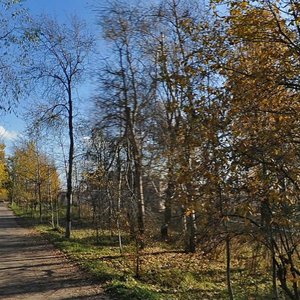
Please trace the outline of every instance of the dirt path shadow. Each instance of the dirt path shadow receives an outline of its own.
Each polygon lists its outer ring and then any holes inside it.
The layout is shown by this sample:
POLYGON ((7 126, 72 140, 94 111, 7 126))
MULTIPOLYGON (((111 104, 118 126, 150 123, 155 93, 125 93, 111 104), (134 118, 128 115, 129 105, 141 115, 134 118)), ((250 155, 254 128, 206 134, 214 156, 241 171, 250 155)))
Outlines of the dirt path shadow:
POLYGON ((58 251, 52 246, 38 236, 33 234, 32 230, 20 227, 16 222, 16 218, 4 203, 0 203, 0 299, 10 300, 15 299, 30 300, 87 299, 109 300, 108 296, 104 294, 99 284, 92 280, 88 279, 86 275, 70 262, 58 251))

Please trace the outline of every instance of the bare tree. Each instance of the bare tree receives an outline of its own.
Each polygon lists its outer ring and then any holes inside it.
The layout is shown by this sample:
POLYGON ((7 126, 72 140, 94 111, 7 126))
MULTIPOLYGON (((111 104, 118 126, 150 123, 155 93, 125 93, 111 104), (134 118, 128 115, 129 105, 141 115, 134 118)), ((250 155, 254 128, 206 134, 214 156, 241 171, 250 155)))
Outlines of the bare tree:
POLYGON ((44 16, 41 20, 34 23, 30 30, 32 37, 35 33, 35 37, 32 47, 33 52, 31 65, 28 69, 28 73, 37 83, 36 87, 41 90, 40 96, 43 100, 39 101, 37 108, 37 121, 49 124, 55 124, 59 121, 67 123, 68 133, 68 154, 67 177, 67 201, 66 224, 66 230, 65 235, 69 239, 71 231, 71 213, 73 186, 72 180, 74 155, 74 105, 77 100, 74 91, 79 85, 83 81, 88 57, 93 47, 94 41, 93 37, 86 30, 84 24, 75 17, 72 17, 69 25, 59 23, 44 16))
POLYGON ((111 44, 113 49, 112 58, 105 61, 102 68, 99 72, 99 77, 101 84, 101 91, 97 97, 96 104, 100 109, 105 118, 100 122, 106 126, 115 127, 110 131, 116 133, 122 141, 122 145, 126 153, 126 168, 127 186, 133 206, 133 210, 130 219, 135 220, 137 227, 136 235, 141 239, 145 231, 145 213, 144 184, 143 180, 144 174, 144 158, 143 148, 147 133, 144 129, 147 107, 150 106, 155 96, 155 91, 153 83, 153 66, 150 62, 149 57, 146 51, 144 40, 150 27, 147 24, 147 18, 142 17, 145 12, 138 9, 131 9, 124 5, 118 3, 114 3, 101 15, 102 19, 101 25, 104 33, 105 39, 111 44))

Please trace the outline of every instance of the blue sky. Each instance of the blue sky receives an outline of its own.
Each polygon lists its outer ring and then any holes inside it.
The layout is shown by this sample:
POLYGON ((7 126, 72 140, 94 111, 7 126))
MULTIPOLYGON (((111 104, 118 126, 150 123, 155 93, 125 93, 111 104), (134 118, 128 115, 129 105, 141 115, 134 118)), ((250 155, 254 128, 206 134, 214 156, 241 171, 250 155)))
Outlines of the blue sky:
POLYGON ((23 6, 28 7, 32 14, 46 13, 55 16, 65 16, 66 14, 73 13, 81 14, 86 15, 90 15, 86 8, 94 4, 94 1, 90 0, 25 0, 23 6))
POLYGON ((88 25, 92 30, 96 30, 96 21, 95 12, 92 10, 96 7, 107 4, 107 0, 23 0, 23 5, 28 8, 31 14, 36 15, 42 14, 46 14, 59 20, 64 21, 68 16, 77 15, 88 23, 88 25))
MULTIPOLYGON (((93 10, 96 4, 98 6, 105 5, 106 0, 101 1, 93 0, 25 0, 22 2, 24 7, 28 9, 30 15, 34 16, 42 14, 46 14, 57 19, 57 20, 62 22, 72 15, 77 15, 86 22, 90 30, 97 35, 97 29, 95 12, 93 10)), ((4 141, 7 146, 7 150, 9 152, 14 139, 24 130, 25 126, 24 122, 22 121, 20 117, 13 114, 0 116, 0 139, 4 141)), ((80 96, 85 98, 89 96, 90 89, 86 88, 82 88, 80 96)), ((23 99, 20 106, 17 109, 17 114, 21 115, 22 106, 26 106, 26 99, 23 99)))
MULTIPOLYGON (((30 15, 34 17, 42 14, 46 14, 56 19, 61 22, 67 21, 69 17, 76 15, 87 23, 88 28, 98 39, 101 35, 97 22, 95 8, 105 7, 110 0, 23 0, 22 3, 24 7, 28 9, 30 15)), ((28 99, 23 99, 17 109, 17 113, 19 116, 12 114, 4 116, 0 115, 0 141, 5 141, 7 152, 10 153, 15 138, 25 130, 25 124, 20 117, 22 114, 22 107, 26 106, 28 99)), ((78 95, 81 100, 86 100, 92 96, 94 92, 94 88, 91 82, 81 86, 78 90, 78 95)), ((97 52, 105 53, 105 46, 104 41, 98 40, 97 45, 97 52)), ((156 2, 159 0, 128 0, 128 3, 136 3, 145 1, 145 3, 156 2)), ((88 107, 80 107, 81 111, 88 111, 88 107)), ((89 103, 89 101, 85 101, 85 103, 89 103)))

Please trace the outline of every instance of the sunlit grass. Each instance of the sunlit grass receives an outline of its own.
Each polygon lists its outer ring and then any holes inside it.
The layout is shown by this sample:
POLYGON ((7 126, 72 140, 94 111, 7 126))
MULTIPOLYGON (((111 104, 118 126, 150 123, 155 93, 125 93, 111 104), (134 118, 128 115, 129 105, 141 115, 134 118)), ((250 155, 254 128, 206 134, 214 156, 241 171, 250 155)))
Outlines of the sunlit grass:
MULTIPOLYGON (((220 248, 217 254, 205 256, 201 253, 187 254, 180 251, 174 251, 170 245, 161 242, 157 243, 153 242, 146 247, 141 254, 141 267, 139 279, 135 278, 135 271, 136 253, 135 244, 126 233, 122 232, 123 250, 121 255, 117 235, 112 232, 104 230, 99 231, 97 235, 95 230, 90 228, 84 229, 73 229, 71 239, 64 238, 63 230, 57 231, 46 225, 38 225, 36 228, 49 240, 76 262, 105 285, 106 289, 119 299, 163 300, 168 299, 173 300, 228 299, 226 284, 226 273, 224 249, 220 248)), ((250 246, 246 243, 242 245, 233 245, 232 278, 232 283, 235 299, 239 300, 246 299, 273 299, 270 295, 271 280, 268 265, 262 260, 256 264, 255 271, 251 265, 253 261, 251 258, 253 254, 250 246)), ((16 211, 21 215, 21 211, 16 211)))
MULTIPOLYGON (((163 245, 146 248, 141 256, 141 273, 138 281, 134 276, 135 258, 134 243, 127 243, 123 249, 123 255, 120 255, 120 250, 115 241, 115 237, 110 237, 108 232, 104 231, 97 241, 94 230, 73 230, 71 240, 66 240, 61 233, 51 231, 46 228, 38 227, 46 236, 62 250, 100 280, 105 283, 108 290, 118 296, 118 299, 227 299, 225 262, 221 255, 217 258, 204 257, 198 253, 194 254, 178 253, 166 250, 163 245)), ((241 254, 244 259, 234 260, 232 266, 232 281, 236 299, 272 299, 268 296, 270 289, 270 276, 257 270, 257 276, 250 274, 246 264, 249 258, 246 252, 241 254)))

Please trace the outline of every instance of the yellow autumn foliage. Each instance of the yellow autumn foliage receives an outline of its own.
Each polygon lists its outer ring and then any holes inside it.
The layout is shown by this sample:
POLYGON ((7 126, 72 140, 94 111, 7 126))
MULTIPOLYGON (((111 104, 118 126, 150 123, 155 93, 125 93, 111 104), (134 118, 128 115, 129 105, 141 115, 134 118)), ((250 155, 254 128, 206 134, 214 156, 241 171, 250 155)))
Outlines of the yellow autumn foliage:
POLYGON ((8 172, 5 159, 5 146, 4 144, 0 144, 0 199, 4 200, 6 199, 8 194, 7 189, 7 185, 9 178, 8 172))

